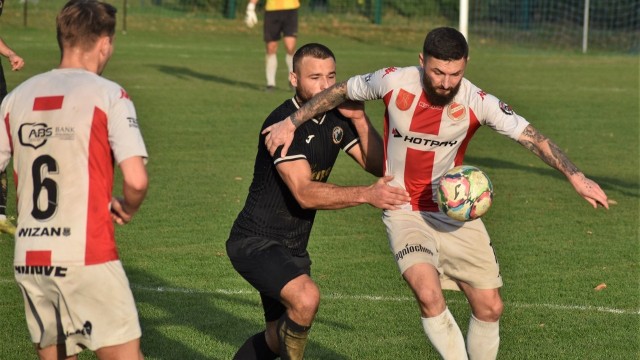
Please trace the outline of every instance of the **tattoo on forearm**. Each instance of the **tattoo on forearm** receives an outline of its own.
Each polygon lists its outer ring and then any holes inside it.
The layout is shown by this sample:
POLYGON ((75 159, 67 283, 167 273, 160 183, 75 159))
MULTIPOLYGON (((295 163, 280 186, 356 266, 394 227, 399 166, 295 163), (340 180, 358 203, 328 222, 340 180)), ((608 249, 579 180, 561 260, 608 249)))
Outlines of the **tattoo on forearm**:
POLYGON ((297 111, 290 116, 292 123, 297 127, 314 116, 314 115, 322 113, 334 108, 346 100, 347 86, 346 80, 342 82, 338 83, 318 94, 311 99, 306 103, 297 111))
POLYGON ((572 175, 579 172, 579 169, 571 162, 563 151, 554 143, 550 140, 548 140, 549 146, 554 159, 558 164, 560 169, 565 169, 568 175, 572 175))
POLYGON ((572 175, 581 171, 568 159, 568 158, 564 152, 553 142, 548 138, 531 126, 527 126, 522 135, 520 143, 539 157, 548 165, 557 169, 568 175, 572 175), (544 146, 545 142, 548 147, 549 151, 544 151, 544 146))

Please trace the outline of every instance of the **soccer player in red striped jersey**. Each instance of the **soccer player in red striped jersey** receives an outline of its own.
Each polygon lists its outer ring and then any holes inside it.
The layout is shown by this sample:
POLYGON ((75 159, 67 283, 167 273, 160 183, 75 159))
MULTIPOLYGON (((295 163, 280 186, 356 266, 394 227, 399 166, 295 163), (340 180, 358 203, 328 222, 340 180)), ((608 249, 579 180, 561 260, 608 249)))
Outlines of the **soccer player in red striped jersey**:
POLYGON ((112 55, 116 20, 116 9, 107 3, 91 0, 70 0, 57 16, 57 37, 62 56, 58 68, 32 77, 8 94, 2 103, 0 111, 4 124, 0 128, 0 168, 5 169, 13 155, 13 170, 17 188, 18 212, 14 260, 15 277, 24 298, 27 325, 40 359, 76 358, 83 349, 93 350, 100 359, 143 359, 140 349, 141 329, 133 296, 117 251, 114 233, 114 223, 123 224, 130 222, 145 198, 148 181, 145 166, 147 152, 139 129, 134 106, 126 91, 119 85, 100 76, 112 55), (122 197, 112 197, 115 163, 122 172, 122 197))
POLYGON ((504 309, 499 291, 502 281, 497 260, 488 234, 481 219, 467 222, 459 222, 438 211, 434 196, 440 178, 447 170, 462 164, 468 143, 478 128, 485 125, 521 144, 564 175, 578 193, 595 208, 600 205, 608 209, 607 196, 595 182, 587 178, 550 139, 546 137, 499 99, 477 87, 464 77, 468 56, 468 45, 463 35, 455 29, 444 27, 432 30, 426 37, 418 66, 400 68, 390 67, 367 74, 355 76, 330 88, 316 96, 295 113, 264 130, 266 144, 271 153, 284 144, 281 153, 286 154, 293 131, 313 115, 334 107, 347 99, 360 101, 383 99, 386 108, 383 140, 385 144, 385 175, 395 176, 391 184, 402 187, 410 193, 411 201, 399 210, 384 210, 383 215, 390 246, 402 275, 413 291, 419 305, 424 331, 436 350, 446 359, 496 359, 499 346, 499 320, 504 309), (472 311, 466 342, 444 299, 442 289, 463 291, 469 302, 472 311))

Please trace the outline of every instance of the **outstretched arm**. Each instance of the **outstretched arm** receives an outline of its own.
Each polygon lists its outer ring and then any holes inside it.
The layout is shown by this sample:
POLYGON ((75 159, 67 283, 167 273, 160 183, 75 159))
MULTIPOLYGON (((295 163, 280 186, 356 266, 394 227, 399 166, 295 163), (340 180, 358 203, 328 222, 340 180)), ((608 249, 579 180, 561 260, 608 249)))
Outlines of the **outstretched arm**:
POLYGON ((285 119, 266 128, 261 133, 266 134, 265 143, 270 154, 273 155, 279 146, 284 145, 280 156, 285 157, 293 139, 293 135, 297 127, 315 115, 322 113, 334 108, 347 99, 347 81, 335 84, 316 95, 295 112, 285 119))
POLYGON ((528 125, 520 136, 518 142, 525 147, 530 150, 547 164, 564 174, 577 192, 595 208, 597 208, 598 204, 608 209, 609 208, 606 195, 599 185, 587 177, 571 162, 563 151, 553 142, 532 126, 528 125))
POLYGON ((392 177, 383 177, 370 186, 341 186, 311 180, 312 176, 311 170, 308 162, 302 160, 279 163, 277 169, 280 175, 302 208, 323 210, 347 208, 367 203, 381 209, 393 210, 410 201, 410 197, 406 191, 400 188, 388 185, 392 177))

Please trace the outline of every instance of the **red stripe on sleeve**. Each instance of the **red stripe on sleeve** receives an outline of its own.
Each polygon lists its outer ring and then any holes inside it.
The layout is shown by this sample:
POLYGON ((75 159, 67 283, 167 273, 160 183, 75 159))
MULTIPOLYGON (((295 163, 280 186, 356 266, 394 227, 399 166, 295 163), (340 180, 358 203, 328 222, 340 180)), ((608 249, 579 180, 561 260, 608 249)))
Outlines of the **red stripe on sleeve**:
POLYGON ((34 99, 34 103, 33 108, 34 111, 39 111, 56 110, 61 108, 63 103, 64 96, 48 96, 46 97, 38 97, 34 99))
POLYGON ((26 266, 51 266, 51 251, 26 251, 26 266))

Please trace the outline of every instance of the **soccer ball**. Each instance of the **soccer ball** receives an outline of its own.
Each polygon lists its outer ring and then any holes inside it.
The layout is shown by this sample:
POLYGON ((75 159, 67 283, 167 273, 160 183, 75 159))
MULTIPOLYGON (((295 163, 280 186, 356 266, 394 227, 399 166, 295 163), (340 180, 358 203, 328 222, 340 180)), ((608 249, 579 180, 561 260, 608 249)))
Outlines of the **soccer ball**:
POLYGON ((484 215, 489 209, 492 203, 493 197, 493 187, 491 182, 487 175, 481 170, 475 167, 467 165, 463 165, 453 168, 448 171, 441 177, 437 192, 437 201, 439 209, 448 216, 459 221, 470 221, 478 218, 484 215))

